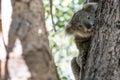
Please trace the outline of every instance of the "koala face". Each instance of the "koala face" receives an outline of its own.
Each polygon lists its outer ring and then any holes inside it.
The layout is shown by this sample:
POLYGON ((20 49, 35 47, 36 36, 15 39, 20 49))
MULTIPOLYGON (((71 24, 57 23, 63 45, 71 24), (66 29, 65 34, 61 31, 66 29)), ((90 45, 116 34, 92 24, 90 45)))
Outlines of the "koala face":
POLYGON ((92 6, 91 4, 87 4, 87 7, 85 4, 85 8, 84 8, 81 10, 80 10, 74 14, 71 20, 68 24, 66 28, 66 32, 69 34, 76 35, 74 36, 86 37, 90 37, 92 32, 93 26, 95 19, 95 11, 92 3, 92 6))
POLYGON ((79 10, 81 11, 79 11, 73 15, 72 19, 71 20, 67 26, 66 28, 66 32, 69 34, 78 35, 76 36, 85 37, 89 37, 91 34, 94 22, 95 17, 93 16, 95 16, 94 13, 89 13, 85 11, 79 10))

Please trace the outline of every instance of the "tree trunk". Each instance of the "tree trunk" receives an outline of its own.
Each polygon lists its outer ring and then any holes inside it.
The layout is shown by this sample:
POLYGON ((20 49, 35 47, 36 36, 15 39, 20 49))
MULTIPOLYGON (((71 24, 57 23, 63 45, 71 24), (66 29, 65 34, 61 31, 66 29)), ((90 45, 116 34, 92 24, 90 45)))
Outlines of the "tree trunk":
POLYGON ((51 51, 49 47, 49 43, 47 34, 45 26, 45 22, 44 13, 43 7, 42 0, 11 0, 12 2, 13 12, 12 17, 12 21, 9 33, 9 37, 8 50, 10 58, 9 61, 9 68, 11 67, 16 68, 17 72, 16 70, 17 73, 11 72, 13 70, 9 69, 10 73, 10 78, 11 76, 13 79, 13 74, 15 79, 16 80, 58 80, 58 77, 56 71, 55 66, 51 52, 51 51), (27 71, 25 66, 25 68, 22 68, 24 63, 28 64, 27 65, 28 69, 27 71), (22 57, 20 56, 18 56, 22 54, 22 57), (22 59, 23 56, 24 60, 22 59), (22 74, 24 75, 19 75, 22 74), (25 59, 25 62, 24 61, 25 59), (14 63, 16 64, 13 64, 14 63), (13 66, 14 65, 16 66, 13 66))
POLYGON ((95 24, 94 35, 93 35, 90 49, 89 54, 87 59, 87 63, 85 67, 85 71, 84 73, 83 80, 120 80, 120 0, 100 0, 97 12, 97 19, 95 24))

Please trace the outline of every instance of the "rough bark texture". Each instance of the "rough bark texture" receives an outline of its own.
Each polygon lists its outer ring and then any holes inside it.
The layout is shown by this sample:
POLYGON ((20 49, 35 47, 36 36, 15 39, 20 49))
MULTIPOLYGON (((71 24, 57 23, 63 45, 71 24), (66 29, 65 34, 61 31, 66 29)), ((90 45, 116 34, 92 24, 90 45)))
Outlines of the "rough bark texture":
MULTIPOLYGON (((21 43, 23 51, 23 56, 26 63, 28 67, 31 74, 31 78, 30 76, 29 80, 58 80, 57 74, 56 72, 54 63, 49 46, 49 44, 46 30, 45 25, 44 12, 43 7, 42 0, 11 0, 12 2, 13 9, 12 22, 10 29, 9 36, 8 51, 11 53, 18 54, 14 52, 12 52, 15 45, 16 40, 19 39, 21 43)), ((14 56, 14 61, 17 60, 22 59, 20 58, 15 58, 14 56)), ((13 58, 13 56, 10 56, 10 58, 13 58)), ((20 79, 21 80, 26 80, 24 79, 20 79)), ((18 79, 16 79, 16 80, 20 80, 18 79)), ((24 61, 19 61, 22 62, 24 61)), ((19 69, 18 67, 17 69, 19 69)), ((15 74, 17 74, 16 72, 15 74)))
POLYGON ((88 57, 87 63, 85 68, 84 79, 82 80, 120 80, 120 0, 100 0, 99 3, 99 5, 97 13, 97 20, 95 26, 96 26, 93 35, 94 33, 93 38, 91 44, 91 46, 88 57))

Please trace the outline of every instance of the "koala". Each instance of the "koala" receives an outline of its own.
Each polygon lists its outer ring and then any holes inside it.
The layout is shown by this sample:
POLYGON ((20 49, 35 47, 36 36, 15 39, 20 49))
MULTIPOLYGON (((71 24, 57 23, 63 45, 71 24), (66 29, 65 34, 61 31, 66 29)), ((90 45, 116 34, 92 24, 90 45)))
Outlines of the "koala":
POLYGON ((74 14, 71 20, 66 27, 66 33, 71 35, 71 34, 75 36, 79 36, 83 38, 86 38, 91 36, 91 34, 93 26, 95 19, 95 11, 97 7, 96 8, 97 4, 98 3, 88 3, 84 5, 83 8, 74 14))
POLYGON ((71 64, 72 70, 76 80, 81 80, 82 78, 82 77, 84 70, 84 66, 86 62, 87 56, 87 55, 89 48, 90 44, 91 36, 93 30, 95 18, 95 13, 97 9, 98 4, 94 2, 89 2, 91 3, 87 3, 83 5, 83 8, 75 13, 70 21, 66 27, 65 32, 70 35, 73 35, 74 36, 74 40, 77 47, 79 51, 79 53, 77 57, 73 58, 73 61, 72 59, 71 64), (78 70, 80 71, 77 71, 78 70))

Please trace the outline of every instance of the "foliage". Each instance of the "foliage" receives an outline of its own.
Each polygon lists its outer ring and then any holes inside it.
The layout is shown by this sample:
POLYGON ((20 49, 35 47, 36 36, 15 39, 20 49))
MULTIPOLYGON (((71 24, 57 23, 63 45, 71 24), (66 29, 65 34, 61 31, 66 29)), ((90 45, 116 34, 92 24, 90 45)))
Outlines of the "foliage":
POLYGON ((53 0, 53 11, 54 21, 56 26, 57 32, 54 31, 52 25, 53 27, 51 20, 50 11, 50 7, 49 7, 50 5, 49 0, 43 0, 44 4, 45 12, 46 21, 46 25, 48 32, 49 36, 50 46, 51 47, 54 58, 57 68, 59 75, 61 79, 62 80, 74 80, 73 75, 71 71, 70 62, 72 58, 76 56, 78 52, 77 51, 76 47, 73 41, 73 37, 71 38, 65 34, 64 29, 65 31, 65 26, 69 21, 71 18, 71 17, 74 13, 75 12, 81 8, 81 5, 80 4, 84 1, 80 0, 53 0))

